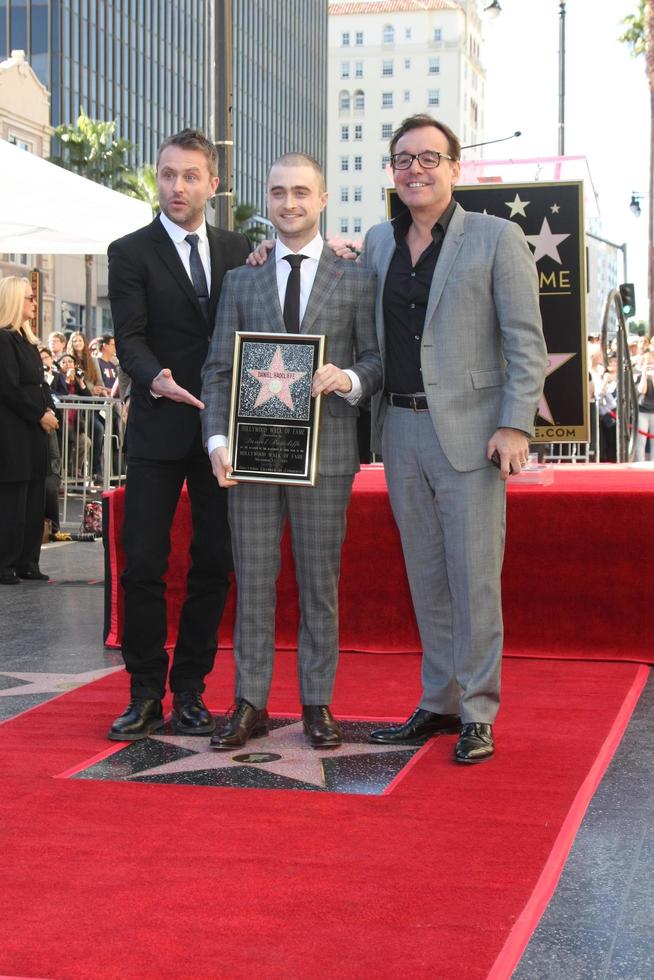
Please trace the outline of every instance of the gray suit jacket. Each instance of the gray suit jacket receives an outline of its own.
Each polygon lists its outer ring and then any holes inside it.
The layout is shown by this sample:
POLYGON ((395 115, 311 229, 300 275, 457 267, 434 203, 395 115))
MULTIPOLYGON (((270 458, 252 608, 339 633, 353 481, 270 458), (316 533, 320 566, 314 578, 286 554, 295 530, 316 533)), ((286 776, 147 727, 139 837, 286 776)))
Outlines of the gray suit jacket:
MULTIPOLYGON (((380 387, 382 374, 381 361, 376 338, 374 313, 376 277, 373 271, 339 258, 325 245, 301 326, 301 334, 325 334, 328 338, 326 357, 328 361, 342 368, 352 368, 361 381, 362 398, 367 398, 380 387)), ((286 332, 278 296, 274 250, 265 265, 257 268, 241 267, 227 273, 224 280, 211 344, 202 374, 202 398, 206 407, 202 414, 203 439, 205 443, 211 435, 227 435, 228 427, 234 340, 235 331, 286 332)), ((356 423, 359 410, 335 393, 323 398, 320 434, 319 472, 324 475, 342 475, 356 472, 359 468, 356 423)))
MULTIPOLYGON (((536 265, 519 225, 497 217, 466 212, 458 204, 450 221, 432 281, 421 348, 422 375, 430 413, 440 443, 452 467, 464 472, 487 465, 486 453, 488 440, 498 427, 512 427, 533 435, 534 418, 545 376, 546 356, 539 305, 536 265)), ((374 226, 366 236, 361 263, 377 272, 379 283, 376 308, 377 335, 383 360, 385 353, 385 330, 383 312, 383 295, 385 279, 396 245, 391 221, 374 226)), ((372 401, 372 448, 379 453, 386 404, 381 391, 372 401)))

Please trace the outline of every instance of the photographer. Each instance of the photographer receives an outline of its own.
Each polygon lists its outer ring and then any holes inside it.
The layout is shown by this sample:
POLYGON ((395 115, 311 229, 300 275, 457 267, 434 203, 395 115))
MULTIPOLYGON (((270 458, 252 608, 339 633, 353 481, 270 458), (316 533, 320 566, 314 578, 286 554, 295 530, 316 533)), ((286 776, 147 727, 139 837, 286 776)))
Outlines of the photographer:
MULTIPOLYGON (((639 398, 639 416, 638 431, 636 437, 636 460, 641 462, 645 461, 648 441, 652 446, 651 439, 654 435, 654 354, 651 350, 642 354, 640 358, 640 373, 636 375, 636 382, 639 398)), ((653 459, 651 447, 649 455, 653 459)))

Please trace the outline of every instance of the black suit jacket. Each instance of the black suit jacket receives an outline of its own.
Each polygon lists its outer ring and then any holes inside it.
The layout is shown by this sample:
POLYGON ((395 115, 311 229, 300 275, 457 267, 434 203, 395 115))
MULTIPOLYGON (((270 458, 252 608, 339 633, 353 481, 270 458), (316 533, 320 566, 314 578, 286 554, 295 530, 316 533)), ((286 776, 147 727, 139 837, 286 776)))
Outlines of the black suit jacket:
POLYGON ((201 387, 201 370, 207 354, 223 277, 226 271, 243 264, 250 250, 250 243, 244 235, 207 226, 211 257, 211 287, 208 323, 203 314, 192 284, 170 237, 157 216, 151 224, 109 245, 109 292, 119 360, 122 367, 132 379, 128 432, 129 454, 137 457, 167 460, 184 458, 200 435, 199 410, 166 398, 154 399, 150 393, 151 382, 163 368, 170 368, 176 382, 199 398, 201 387))
POLYGON ((21 482, 45 477, 47 457, 47 435, 40 425, 40 421, 47 408, 54 408, 49 388, 44 378, 43 365, 37 347, 29 342, 20 331, 0 329, 0 482, 21 482))

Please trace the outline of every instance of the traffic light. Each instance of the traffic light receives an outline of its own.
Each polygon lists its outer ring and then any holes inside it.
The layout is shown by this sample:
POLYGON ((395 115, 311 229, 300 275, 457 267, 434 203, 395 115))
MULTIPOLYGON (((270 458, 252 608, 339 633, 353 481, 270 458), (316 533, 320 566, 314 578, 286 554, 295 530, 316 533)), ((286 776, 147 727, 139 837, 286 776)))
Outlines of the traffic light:
POLYGON ((619 286, 619 291, 621 296, 624 318, 630 318, 635 316, 636 309, 635 298, 635 288, 633 283, 624 283, 619 286))

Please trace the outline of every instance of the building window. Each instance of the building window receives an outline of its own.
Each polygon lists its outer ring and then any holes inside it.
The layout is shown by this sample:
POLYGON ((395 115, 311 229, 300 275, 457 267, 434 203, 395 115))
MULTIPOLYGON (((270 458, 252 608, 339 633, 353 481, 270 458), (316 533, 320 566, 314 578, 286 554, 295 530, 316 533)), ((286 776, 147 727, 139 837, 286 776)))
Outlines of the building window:
MULTIPOLYGON (((382 202, 386 202, 386 188, 382 186, 381 191, 381 198, 382 202)), ((386 219, 382 219, 380 220, 384 220, 386 219)))
POLYGON ((381 159, 381 169, 385 171, 386 169, 390 164, 390 155, 386 154, 384 154, 381 159))
POLYGON ((437 57, 430 57, 428 65, 428 71, 430 75, 440 74, 440 59, 437 57))
POLYGON ((393 92, 382 92, 382 100, 381 102, 382 108, 393 108, 393 92))
POLYGON ((382 62, 382 77, 392 77, 394 73, 393 68, 393 61, 389 59, 382 62))
POLYGON ((394 40, 395 34, 393 26, 389 25, 385 25, 383 29, 382 39, 384 44, 393 44, 394 40))
POLYGON ((405 27, 405 40, 411 40, 412 36, 412 29, 411 27, 407 27, 406 29, 405 27))
POLYGON ((350 46, 350 32, 343 32, 341 35, 341 46, 348 47, 350 46))
POLYGON ((356 203, 362 202, 363 198, 363 188, 360 186, 354 186, 353 199, 356 203))
POLYGON ((353 217, 353 234, 361 234, 362 230, 362 219, 359 217, 353 217))
POLYGON ((355 34, 355 46, 362 46, 364 42, 364 35, 362 31, 356 31, 355 34))
POLYGON ((345 172, 349 171, 349 157, 345 156, 341 156, 340 161, 340 168, 341 172, 345 172))
POLYGON ((339 110, 342 112, 349 111, 351 105, 350 94, 346 90, 340 92, 339 97, 339 110))
POLYGON ((405 58, 404 61, 404 67, 406 70, 410 70, 411 66, 411 59, 409 58, 405 58))
POLYGON ((363 128, 362 124, 355 124, 354 129, 354 141, 361 141, 363 138, 363 128))
POLYGON ((428 106, 440 106, 440 94, 439 90, 435 89, 430 89, 428 92, 428 106))
POLYGON ((393 132, 393 123, 382 123, 381 128, 381 139, 386 140, 391 139, 393 132))
POLYGON ((442 40, 442 29, 440 28, 435 28, 433 32, 433 40, 436 42, 441 42, 442 40))
POLYGON ((340 77, 347 80, 350 76, 350 62, 341 62, 341 72, 340 77))
POLYGON ((349 225, 348 218, 340 218, 339 229, 341 234, 348 234, 349 230, 349 225))
POLYGON ((363 168, 362 163, 362 156, 358 155, 354 157, 354 171, 362 171, 363 168))
POLYGON ((358 90, 354 92, 354 110, 357 112, 363 112, 365 109, 365 96, 363 91, 358 90))
POLYGON ((341 203, 349 203, 349 188, 343 185, 340 189, 340 199, 341 203))
POLYGON ((363 62, 357 61, 359 62, 355 62, 354 74, 356 78, 362 78, 364 73, 363 66, 363 62))
POLYGON ((411 90, 404 90, 403 96, 403 100, 405 103, 411 101, 411 90))
POLYGON ((340 130, 341 128, 341 134, 340 139, 343 141, 349 141, 349 125, 341 125, 340 130))
POLYGON ((33 148, 32 144, 24 139, 13 134, 9 134, 8 138, 8 142, 22 150, 29 152, 32 152, 33 148))

